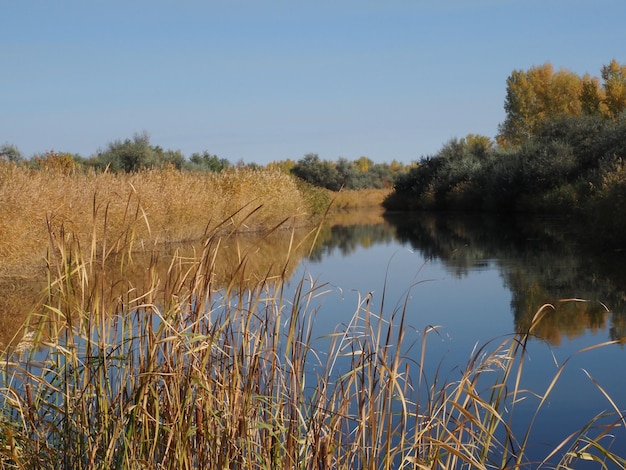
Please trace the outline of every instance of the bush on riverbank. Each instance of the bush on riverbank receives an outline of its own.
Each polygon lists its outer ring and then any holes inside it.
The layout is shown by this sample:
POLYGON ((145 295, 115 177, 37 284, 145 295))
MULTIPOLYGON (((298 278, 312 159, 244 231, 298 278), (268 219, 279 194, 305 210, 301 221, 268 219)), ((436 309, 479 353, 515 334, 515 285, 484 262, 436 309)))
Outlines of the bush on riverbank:
POLYGON ((621 198, 626 191, 622 162, 626 155, 626 115, 615 121, 596 116, 554 117, 542 123, 537 134, 515 147, 494 147, 490 149, 476 149, 464 139, 452 139, 437 154, 422 161, 420 165, 397 179, 394 192, 385 200, 384 205, 389 210, 427 209, 432 210, 467 210, 474 211, 556 213, 588 217, 596 229, 595 236, 612 236, 606 241, 615 242, 620 241, 611 235, 624 234, 618 230, 626 225, 626 212, 619 210, 621 198))

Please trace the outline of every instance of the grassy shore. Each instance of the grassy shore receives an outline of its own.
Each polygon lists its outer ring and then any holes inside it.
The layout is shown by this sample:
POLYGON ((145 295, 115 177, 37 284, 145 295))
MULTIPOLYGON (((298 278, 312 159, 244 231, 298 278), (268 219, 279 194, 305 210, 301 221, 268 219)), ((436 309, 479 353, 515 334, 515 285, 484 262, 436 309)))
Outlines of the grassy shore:
MULTIPOLYGON (((134 256, 150 251, 156 246, 203 239, 206 233, 222 233, 263 232, 281 223, 281 227, 311 227, 322 216, 330 201, 327 192, 309 186, 277 171, 234 169, 220 173, 183 172, 172 170, 147 170, 133 174, 80 172, 71 167, 53 167, 34 170, 24 166, 0 160, 0 312, 0 345, 5 345, 19 329, 26 316, 41 297, 46 282, 45 259, 52 239, 57 239, 63 233, 71 233, 80 240, 84 251, 95 251, 90 242, 96 240, 100 258, 109 250, 116 251, 121 246, 134 256)), ((233 244, 223 248, 224 260, 236 258, 243 248, 233 244)), ((284 246, 289 242, 272 240, 279 246, 284 246)), ((222 267, 225 276, 228 268, 222 267)))
POLYGON ((57 234, 61 225, 84 238, 94 238, 107 249, 117 244, 129 242, 138 247, 149 246, 156 243, 199 239, 220 224, 222 231, 258 231, 265 230, 289 219, 288 225, 311 225, 311 219, 320 213, 328 203, 327 196, 316 194, 314 189, 299 184, 292 178, 278 171, 235 169, 219 173, 198 173, 169 170, 148 170, 133 174, 105 173, 81 173, 69 171, 35 170, 0 161, 0 232, 3 238, 0 242, 0 277, 11 275, 25 275, 42 266, 36 262, 42 259, 48 246, 48 234, 57 234), (133 226, 127 231, 128 224, 132 222, 133 226))
POLYGON ((363 189, 361 190, 342 190, 338 192, 329 192, 329 197, 332 201, 332 211, 340 211, 370 208, 382 208, 383 201, 388 197, 391 192, 391 189, 363 189))

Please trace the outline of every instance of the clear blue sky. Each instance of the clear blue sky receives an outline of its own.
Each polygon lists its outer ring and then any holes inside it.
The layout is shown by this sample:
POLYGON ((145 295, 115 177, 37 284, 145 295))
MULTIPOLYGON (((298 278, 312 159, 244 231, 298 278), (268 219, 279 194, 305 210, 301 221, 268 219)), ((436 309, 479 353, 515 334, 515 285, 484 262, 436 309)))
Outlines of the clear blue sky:
POLYGON ((501 0, 363 1, 128 0, 124 1, 0 0, 0 144, 15 144, 26 157, 49 150, 67 151, 88 157, 111 142, 147 130, 153 145, 181 151, 187 156, 205 150, 229 160, 264 164, 274 160, 298 159, 311 152, 329 160, 366 156, 380 163, 396 159, 408 163, 436 151, 449 139, 475 133, 493 137, 504 118, 506 79, 514 69, 525 69, 548 62, 580 74, 599 75, 601 67, 614 59, 626 63, 626 2, 622 0, 501 0))

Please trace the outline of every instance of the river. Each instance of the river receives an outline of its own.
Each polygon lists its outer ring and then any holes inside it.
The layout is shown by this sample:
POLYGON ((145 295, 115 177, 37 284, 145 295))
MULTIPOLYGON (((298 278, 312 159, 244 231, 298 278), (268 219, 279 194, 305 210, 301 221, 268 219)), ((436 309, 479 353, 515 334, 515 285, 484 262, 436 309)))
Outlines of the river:
MULTIPOLYGON (((599 413, 626 409, 626 351, 626 253, 621 250, 591 251, 571 236, 571 225, 558 220, 425 213, 386 215, 379 220, 361 224, 335 224, 310 257, 302 261, 292 276, 293 282, 309 275, 329 291, 321 298, 315 324, 315 336, 322 338, 341 324, 349 324, 360 300, 370 293, 372 305, 385 316, 400 308, 407 308, 406 328, 417 336, 430 326, 437 326, 436 334, 430 336, 428 362, 432 374, 442 374, 453 380, 457 371, 465 367, 474 350, 486 345, 487 350, 512 334, 527 330, 536 312, 547 303, 546 313, 527 346, 528 359, 524 371, 524 388, 543 395, 558 374, 558 380, 532 427, 530 453, 539 458, 599 413)), ((540 400, 530 396, 517 410, 515 424, 521 433, 527 429, 540 400)), ((602 444, 621 455, 626 455, 626 436, 623 425, 617 435, 613 432, 601 439, 602 444)), ((417 362, 420 347, 412 351, 417 362)), ((613 414, 607 421, 618 419, 613 414)))

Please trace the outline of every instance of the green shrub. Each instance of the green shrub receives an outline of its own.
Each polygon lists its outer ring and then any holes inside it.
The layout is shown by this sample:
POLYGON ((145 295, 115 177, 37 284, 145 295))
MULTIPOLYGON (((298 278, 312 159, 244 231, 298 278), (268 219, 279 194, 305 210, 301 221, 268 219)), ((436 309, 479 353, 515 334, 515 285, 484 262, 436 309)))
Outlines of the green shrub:
POLYGON ((590 226, 596 240, 605 243, 609 243, 621 249, 626 247, 626 213, 623 209, 626 203, 626 160, 619 158, 604 170, 599 187, 595 191, 591 200, 587 202, 586 208, 588 216, 592 222, 590 226))

